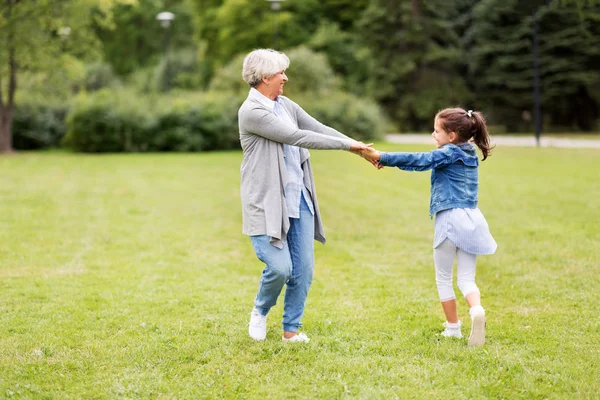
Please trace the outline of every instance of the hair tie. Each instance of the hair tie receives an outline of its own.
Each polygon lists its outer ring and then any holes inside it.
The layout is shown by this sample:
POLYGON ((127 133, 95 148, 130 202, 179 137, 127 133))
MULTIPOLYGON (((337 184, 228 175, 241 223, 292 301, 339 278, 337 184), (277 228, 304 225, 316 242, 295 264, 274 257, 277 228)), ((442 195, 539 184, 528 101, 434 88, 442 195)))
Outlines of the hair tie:
POLYGON ((471 118, 472 116, 473 110, 468 110, 467 113, 468 117, 471 118))

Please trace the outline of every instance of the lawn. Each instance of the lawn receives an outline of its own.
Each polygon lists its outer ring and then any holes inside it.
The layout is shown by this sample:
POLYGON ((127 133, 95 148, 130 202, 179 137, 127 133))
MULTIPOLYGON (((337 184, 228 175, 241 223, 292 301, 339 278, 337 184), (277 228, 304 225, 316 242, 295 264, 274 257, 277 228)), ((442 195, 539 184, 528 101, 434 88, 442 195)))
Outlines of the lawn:
MULTIPOLYGON (((597 398, 600 390, 600 278, 600 194, 598 150, 499 148, 480 167, 480 206, 500 247, 495 255, 479 257, 477 277, 488 319, 488 337, 484 348, 469 349, 464 341, 439 337, 444 319, 435 287, 431 244, 433 225, 428 215, 429 174, 387 168, 379 171, 349 152, 311 151, 328 244, 316 246, 316 271, 303 322, 311 344, 294 345, 281 343, 281 300, 269 316, 266 342, 253 342, 247 335, 247 325, 262 266, 253 253, 249 239, 241 234, 239 187, 240 151, 199 154, 77 155, 65 153, 26 153, 0 158, 0 398, 112 399, 119 398, 191 399, 196 398, 302 399, 313 398, 414 398, 439 399, 530 398, 547 399, 597 398)), ((464 300, 458 299, 464 334, 468 334, 470 322, 464 300)), ((379 145, 382 150, 428 150, 426 146, 379 145)))

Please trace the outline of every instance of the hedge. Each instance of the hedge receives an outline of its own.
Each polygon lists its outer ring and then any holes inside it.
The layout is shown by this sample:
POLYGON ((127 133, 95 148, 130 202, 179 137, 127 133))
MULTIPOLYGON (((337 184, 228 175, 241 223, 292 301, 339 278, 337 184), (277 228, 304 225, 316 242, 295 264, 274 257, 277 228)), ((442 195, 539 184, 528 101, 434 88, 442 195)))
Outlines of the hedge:
MULTIPOLYGON (((156 151, 201 151, 234 149, 239 148, 239 134, 237 112, 245 96, 217 93, 202 93, 144 97, 130 91, 101 91, 94 94, 80 97, 67 121, 67 134, 63 142, 71 150, 83 152, 133 152, 156 151)), ((378 107, 373 102, 342 93, 334 93, 318 99, 310 98, 300 98, 296 101, 318 120, 358 140, 370 140, 380 138, 384 129, 384 119, 378 107)))
POLYGON ((31 150, 58 147, 66 131, 65 119, 69 111, 69 105, 65 103, 45 104, 38 102, 28 102, 26 103, 18 103, 15 107, 13 117, 13 147, 18 150, 31 150))

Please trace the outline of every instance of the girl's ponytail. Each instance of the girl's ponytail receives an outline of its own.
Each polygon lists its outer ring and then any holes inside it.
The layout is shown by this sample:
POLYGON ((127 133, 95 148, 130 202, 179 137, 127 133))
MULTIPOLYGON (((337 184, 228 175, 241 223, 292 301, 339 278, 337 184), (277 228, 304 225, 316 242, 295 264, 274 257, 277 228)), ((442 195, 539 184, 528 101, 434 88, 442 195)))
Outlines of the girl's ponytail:
POLYGON ((476 111, 475 112, 471 111, 471 118, 473 122, 471 132, 474 144, 480 149, 483 155, 482 162, 489 156, 493 147, 490 143, 490 137, 487 129, 486 122, 484 116, 480 112, 476 111))
POLYGON ((489 156, 493 147, 490 143, 490 137, 487 128, 485 118, 481 112, 470 110, 466 111, 460 107, 444 109, 438 112, 435 119, 439 121, 446 132, 455 132, 458 136, 460 142, 466 142, 472 139, 474 143, 482 152, 484 161, 489 156))

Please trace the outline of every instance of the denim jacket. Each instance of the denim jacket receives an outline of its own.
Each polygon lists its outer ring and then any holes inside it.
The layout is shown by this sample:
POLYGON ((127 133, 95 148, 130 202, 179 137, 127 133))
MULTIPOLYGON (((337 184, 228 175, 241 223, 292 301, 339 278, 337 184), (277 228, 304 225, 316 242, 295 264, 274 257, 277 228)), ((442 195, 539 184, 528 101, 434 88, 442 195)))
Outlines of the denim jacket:
POLYGON ((478 200, 478 167, 479 163, 475 147, 469 143, 463 143, 459 145, 447 144, 436 150, 429 152, 410 152, 381 153, 380 165, 387 166, 393 166, 406 171, 423 171, 431 169, 431 181, 430 216, 434 216, 437 212, 452 208, 476 208, 478 200))

